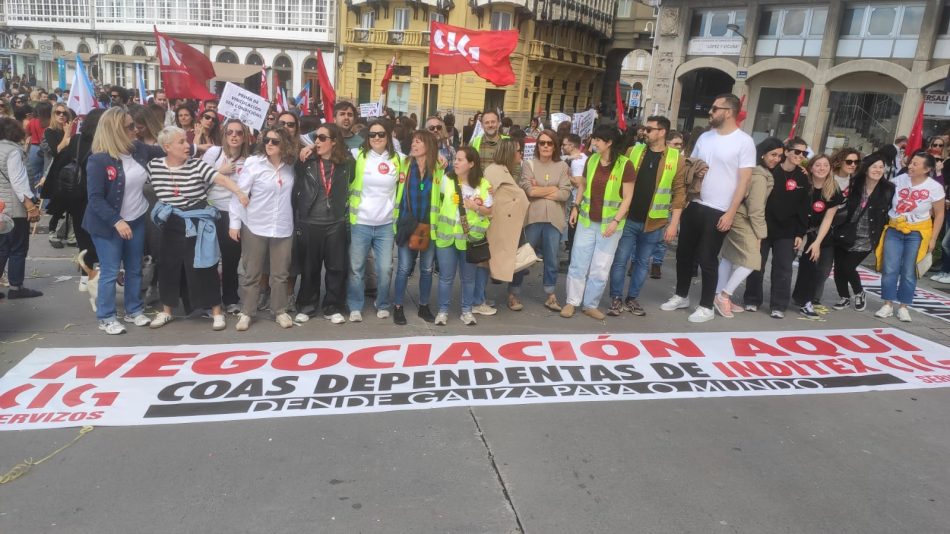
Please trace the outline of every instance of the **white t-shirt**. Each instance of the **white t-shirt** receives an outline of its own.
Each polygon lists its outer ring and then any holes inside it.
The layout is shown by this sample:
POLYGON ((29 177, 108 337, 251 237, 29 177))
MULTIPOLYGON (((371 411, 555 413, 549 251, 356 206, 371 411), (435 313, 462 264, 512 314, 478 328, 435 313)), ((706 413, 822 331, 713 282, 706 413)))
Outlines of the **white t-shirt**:
MULTIPOLYGON (((371 150, 367 154, 364 168, 360 203, 357 210, 357 224, 372 226, 378 226, 392 224, 395 205, 395 193, 399 178, 398 166, 394 164, 392 155, 387 152, 379 154, 371 150)), ((354 157, 358 155, 360 149, 353 149, 354 157)))
MULTIPOLYGON (((925 181, 918 185, 912 185, 911 178, 906 174, 901 174, 894 179, 896 190, 892 203, 892 207, 888 214, 892 218, 903 216, 910 223, 915 223, 930 220, 932 206, 944 199, 945 195, 943 187, 933 179, 928 177, 925 181)), ((937 208, 942 210, 942 205, 937 208)))
POLYGON ((726 135, 720 135, 716 130, 711 130, 699 136, 691 156, 703 160, 709 167, 701 187, 699 203, 724 212, 730 208, 738 182, 738 170, 745 168, 753 169, 756 165, 756 147, 751 137, 740 129, 726 135))
POLYGON ((582 153, 576 158, 570 160, 570 167, 571 177, 586 176, 586 168, 587 156, 582 153))
POLYGON ((129 222, 139 218, 148 211, 148 202, 143 193, 143 189, 148 177, 147 170, 137 162, 129 155, 120 156, 125 177, 125 186, 122 205, 120 212, 122 219, 129 222))
MULTIPOLYGON (((211 205, 220 210, 224 211, 228 211, 231 198, 233 194, 223 186, 216 184, 211 187, 207 194, 208 201, 211 205)), ((202 155, 201 159, 206 163, 216 170, 226 164, 230 160, 224 155, 222 147, 218 146, 212 146, 202 155)), ((239 175, 244 164, 244 159, 234 161, 234 173, 228 177, 233 181, 237 181, 239 175)))

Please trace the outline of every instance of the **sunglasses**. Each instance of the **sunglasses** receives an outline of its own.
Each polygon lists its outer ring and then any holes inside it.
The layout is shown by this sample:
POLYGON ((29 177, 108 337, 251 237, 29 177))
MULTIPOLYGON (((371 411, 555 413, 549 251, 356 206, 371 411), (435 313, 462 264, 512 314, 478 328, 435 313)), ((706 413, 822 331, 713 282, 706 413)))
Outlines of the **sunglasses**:
POLYGON ((788 152, 800 156, 804 156, 808 155, 806 150, 794 149, 787 149, 788 152))
POLYGON ((202 119, 207 120, 214 120, 215 118, 215 116, 209 115, 204 115, 203 114, 202 119))
MULTIPOLYGON (((654 131, 657 131, 664 130, 664 128, 646 126, 646 127, 641 128, 645 131, 644 132, 648 134, 654 131)), ((718 108, 721 109, 729 109, 727 108, 718 108)))
POLYGON ((268 116, 267 119, 268 121, 272 121, 276 120, 276 117, 272 116, 268 116))
POLYGON ((316 135, 316 139, 320 141, 321 142, 326 142, 329 140, 333 140, 334 138, 333 136, 322 134, 318 134, 320 135, 316 135))
POLYGON ((930 145, 933 148, 943 148, 945 145, 942 143, 934 143, 930 145))
POLYGON ((269 145, 279 146, 281 143, 280 138, 266 137, 261 141, 263 141, 264 146, 269 145))
POLYGON ((713 113, 720 110, 731 110, 731 108, 727 107, 719 107, 714 105, 710 107, 710 113, 713 113))
POLYGON ((553 147, 555 143, 551 141, 537 141, 537 146, 542 147, 553 147))
POLYGON ((287 128, 297 128, 297 123, 293 121, 289 122, 285 121, 278 121, 277 125, 287 128))
POLYGON ((385 131, 381 132, 368 132, 367 137, 371 139, 374 138, 383 139, 387 137, 387 135, 385 131))
POLYGON ((858 164, 858 160, 857 159, 851 160, 853 159, 848 159, 843 162, 847 165, 856 165, 858 164))
POLYGON ((433 132, 442 130, 442 126, 440 125, 432 125, 427 127, 428 130, 433 132))
POLYGON ((57 116, 65 116, 68 114, 64 111, 59 110, 54 112, 54 114, 57 116))
POLYGON ((244 134, 243 130, 227 130, 226 133, 227 136, 243 136, 244 134))

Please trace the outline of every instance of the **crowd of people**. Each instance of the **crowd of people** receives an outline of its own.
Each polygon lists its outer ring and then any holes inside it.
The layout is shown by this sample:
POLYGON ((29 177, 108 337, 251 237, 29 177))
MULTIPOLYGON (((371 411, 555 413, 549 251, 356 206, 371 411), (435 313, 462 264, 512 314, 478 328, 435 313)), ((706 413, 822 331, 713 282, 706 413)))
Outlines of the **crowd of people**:
MULTIPOLYGON (((763 275, 771 259, 768 314, 780 320, 792 305, 807 319, 828 313, 821 296, 833 269, 838 298, 831 307, 863 311, 868 303, 858 268, 874 252, 882 277, 883 305, 875 315, 908 321, 916 282, 943 229, 946 193, 941 173, 945 138, 935 138, 926 150, 904 156, 899 141, 867 156, 847 147, 828 155, 813 154, 804 140, 767 138, 757 144, 738 127, 739 98, 721 94, 710 108, 709 129, 689 136, 675 131, 666 116, 652 116, 626 133, 602 123, 584 140, 571 131, 570 121, 551 131, 535 118, 524 129, 491 109, 475 116, 459 131, 454 116, 413 116, 360 118, 353 103, 337 102, 331 122, 291 110, 271 110, 260 133, 217 114, 217 101, 169 101, 161 90, 137 105, 126 91, 115 86, 107 91, 111 106, 91 112, 80 120, 54 94, 33 103, 26 94, 11 98, 12 116, 0 117, 0 201, 13 224, 0 238, 0 271, 6 266, 10 288, 5 298, 37 297, 42 293, 23 286, 31 225, 38 223, 42 206, 50 216, 49 241, 55 247, 74 245, 83 251, 81 286, 91 293, 100 330, 121 335, 128 324, 160 328, 175 320, 174 310, 203 311, 215 330, 227 329, 228 315, 236 315, 235 330, 245 331, 266 310, 283 329, 321 317, 334 324, 362 322, 369 298, 377 319, 407 325, 406 293, 413 275, 418 274, 418 318, 445 326, 454 313, 466 326, 505 307, 517 313, 532 299, 522 292, 527 275, 539 272, 544 295, 538 303, 567 319, 579 312, 598 320, 628 312, 641 317, 656 307, 639 299, 648 278, 661 278, 666 245, 676 243, 675 292, 659 310, 690 309, 692 278, 700 277, 698 306, 687 317, 693 323, 765 309, 763 275), (569 252, 565 292, 558 296, 559 256, 569 252), (488 283, 507 283, 496 304, 488 283), (121 320, 116 304, 120 287, 124 304, 121 320), (524 159, 525 142, 533 143, 533 157, 524 159), (460 305, 451 307, 457 277, 460 305), (159 311, 151 318, 144 313, 152 303, 159 311)), ((950 253, 933 279, 950 283, 950 253)))

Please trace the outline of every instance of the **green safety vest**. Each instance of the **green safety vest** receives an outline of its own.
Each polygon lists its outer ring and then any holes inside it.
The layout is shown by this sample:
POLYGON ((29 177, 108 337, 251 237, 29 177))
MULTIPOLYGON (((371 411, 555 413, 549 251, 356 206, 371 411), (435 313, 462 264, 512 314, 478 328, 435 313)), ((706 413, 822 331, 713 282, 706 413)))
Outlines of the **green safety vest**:
MULTIPOLYGON (((361 201, 361 197, 364 173, 367 155, 361 148, 356 158, 355 163, 354 178, 349 187, 349 198, 348 202, 349 210, 349 221, 352 226, 357 223, 357 218, 358 208, 361 201)), ((408 164, 407 166, 408 158, 401 157, 398 153, 394 153, 389 161, 397 170, 397 179, 403 180, 407 172, 408 164)), ((396 215, 398 218, 398 211, 396 215)))
MULTIPOLYGON (((611 220, 614 220, 622 202, 621 188, 624 166, 630 161, 624 156, 618 156, 617 160, 612 167, 605 190, 601 214, 601 230, 605 231, 611 220)), ((590 193, 596 169, 600 159, 600 155, 596 153, 588 158, 586 171, 587 176, 586 185, 582 199, 578 207, 578 219, 585 227, 589 227, 591 223, 589 212, 590 208, 590 193)), ((617 230, 622 230, 625 223, 625 218, 618 223, 617 230)))
MULTIPOLYGON (((483 135, 476 136, 471 142, 471 146, 477 151, 479 151, 483 135)), ((500 135, 500 139, 508 139, 511 137, 507 135, 500 135)))
MULTIPOLYGON (((677 171, 679 150, 669 147, 666 150, 664 168, 659 182, 656 188, 648 214, 648 218, 655 219, 669 219, 672 197, 672 184, 677 171)), ((647 146, 643 144, 636 144, 630 151, 627 157, 634 166, 634 170, 639 171, 647 146)))
MULTIPOLYGON (((485 237, 490 221, 488 217, 479 214, 472 210, 466 210, 466 217, 469 226, 468 239, 467 240, 460 221, 458 204, 455 203, 455 185, 452 177, 446 176, 445 179, 451 183, 452 187, 446 195, 442 196, 432 234, 437 246, 443 248, 454 246, 459 250, 466 250, 468 240, 476 241, 485 237)), ((479 195, 483 200, 489 197, 490 182, 483 177, 478 187, 479 195)))
MULTIPOLYGON (((437 219, 439 198, 439 188, 445 171, 437 162, 432 178, 432 184, 430 190, 430 209, 428 221, 417 221, 420 223, 433 225, 432 234, 434 238, 434 223, 437 219)), ((397 225, 400 215, 400 207, 404 192, 405 186, 409 176, 409 167, 411 164, 410 158, 406 157, 406 172, 400 175, 400 179, 397 187, 395 200, 394 221, 393 226, 394 234, 397 230, 397 225)), ((420 169, 420 175, 423 170, 420 169)))

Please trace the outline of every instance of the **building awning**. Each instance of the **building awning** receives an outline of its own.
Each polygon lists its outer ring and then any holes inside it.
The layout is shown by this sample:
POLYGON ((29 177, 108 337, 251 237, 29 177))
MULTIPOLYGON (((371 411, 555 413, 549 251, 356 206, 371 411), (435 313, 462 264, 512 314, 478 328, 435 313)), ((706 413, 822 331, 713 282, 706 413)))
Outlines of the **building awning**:
POLYGON ((236 83, 243 83, 249 77, 261 72, 261 66, 257 65, 249 65, 214 62, 213 65, 215 72, 214 80, 219 81, 228 81, 236 83))
POLYGON ((151 59, 154 63, 154 58, 143 56, 120 55, 116 54, 104 54, 100 57, 104 60, 115 63, 136 63, 143 64, 147 63, 151 59))
MULTIPOLYGON (((65 59, 68 61, 76 60, 75 59, 77 52, 55 50, 54 53, 54 57, 57 59, 65 59)), ((89 62, 92 55, 91 53, 79 53, 78 55, 83 62, 89 62)))

